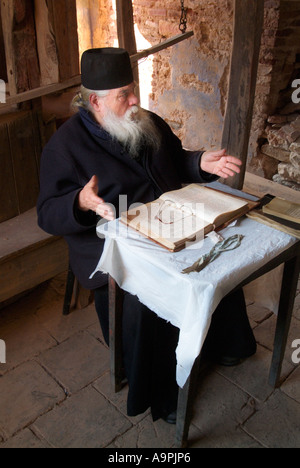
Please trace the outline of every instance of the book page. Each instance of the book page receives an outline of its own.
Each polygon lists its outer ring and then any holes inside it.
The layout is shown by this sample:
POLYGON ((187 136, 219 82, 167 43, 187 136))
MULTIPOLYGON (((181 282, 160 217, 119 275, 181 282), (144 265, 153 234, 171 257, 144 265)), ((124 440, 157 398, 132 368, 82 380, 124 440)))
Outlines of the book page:
POLYGON ((263 207, 263 212, 276 215, 276 216, 296 222, 300 222, 300 204, 295 203, 276 197, 267 205, 263 207))
POLYGON ((200 232, 204 235, 209 224, 201 218, 197 217, 190 212, 178 209, 175 205, 168 202, 162 202, 161 199, 154 202, 140 206, 125 213, 122 213, 121 219, 127 224, 148 237, 160 243, 162 243, 169 248, 173 248, 178 244, 182 243, 183 239, 192 239, 200 232))
POLYGON ((264 214, 262 210, 254 210, 246 214, 246 216, 259 222, 265 225, 269 226, 278 230, 282 232, 284 232, 298 239, 300 239, 300 234, 299 230, 297 230, 282 224, 281 223, 269 218, 264 214))
POLYGON ((165 193, 158 199, 145 205, 140 205, 135 207, 131 207, 128 212, 122 213, 121 220, 126 224, 148 237, 170 249, 176 249, 186 241, 203 238, 210 231, 240 216, 249 210, 248 201, 201 185, 191 184, 181 189, 165 193))
POLYGON ((212 225, 221 214, 224 219, 223 215, 229 212, 238 210, 247 205, 247 201, 226 194, 206 187, 194 184, 188 186, 176 191, 172 191, 162 195, 159 199, 173 201, 178 208, 183 207, 190 210, 195 216, 201 217, 212 225))

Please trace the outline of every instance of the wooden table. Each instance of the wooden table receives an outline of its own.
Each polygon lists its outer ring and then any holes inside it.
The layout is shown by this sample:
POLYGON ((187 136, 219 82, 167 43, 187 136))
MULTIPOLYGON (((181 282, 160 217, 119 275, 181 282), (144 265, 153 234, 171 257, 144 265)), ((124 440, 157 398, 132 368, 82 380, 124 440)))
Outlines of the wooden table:
MULTIPOLYGON (((231 293, 267 273, 284 263, 284 268, 275 336, 273 353, 269 377, 269 384, 274 387, 279 385, 282 363, 286 345, 291 319, 299 274, 300 241, 298 241, 270 260, 262 267, 258 268, 255 272, 251 274, 232 289, 231 293)), ((109 278, 110 304, 110 342, 111 364, 111 378, 114 390, 117 392, 122 388, 122 332, 121 328, 122 324, 122 314, 123 292, 111 276, 109 278)), ((183 388, 180 388, 179 393, 177 413, 176 446, 183 447, 187 446, 188 433, 190 424, 194 390, 197 378, 201 353, 200 353, 194 364, 193 368, 188 379, 183 388)))
MULTIPOLYGON (((269 384, 274 388, 279 386, 282 363, 285 351, 291 320, 299 275, 300 257, 300 242, 288 249, 283 253, 275 258, 267 264, 238 285, 232 292, 242 287, 284 263, 284 268, 276 327, 271 365, 269 375, 269 384)), ((200 355, 196 361, 190 376, 184 388, 179 391, 176 437, 176 445, 180 447, 185 447, 187 443, 188 434, 191 417, 193 398, 193 393, 197 378, 200 355)))

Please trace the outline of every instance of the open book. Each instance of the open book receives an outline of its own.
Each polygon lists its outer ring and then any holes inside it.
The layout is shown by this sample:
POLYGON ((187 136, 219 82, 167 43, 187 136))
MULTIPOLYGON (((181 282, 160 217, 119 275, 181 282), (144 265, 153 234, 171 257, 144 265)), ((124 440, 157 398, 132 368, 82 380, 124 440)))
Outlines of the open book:
MULTIPOLYGON (((256 209, 246 214, 248 217, 266 225, 288 234, 300 240, 300 204, 277 197, 273 197, 273 199, 266 204, 264 204, 262 199, 262 209, 256 209)), ((267 195, 266 199, 273 196, 267 195)))
POLYGON ((300 225, 300 204, 293 202, 288 201, 279 197, 275 197, 272 201, 263 207, 263 213, 273 216, 277 218, 287 220, 300 225))
POLYGON ((171 251, 177 251, 183 249, 187 242, 191 242, 202 238, 211 231, 223 227, 244 214, 257 205, 257 203, 203 186, 195 184, 191 184, 181 189, 165 193, 158 199, 150 203, 137 206, 121 214, 121 221, 171 251))

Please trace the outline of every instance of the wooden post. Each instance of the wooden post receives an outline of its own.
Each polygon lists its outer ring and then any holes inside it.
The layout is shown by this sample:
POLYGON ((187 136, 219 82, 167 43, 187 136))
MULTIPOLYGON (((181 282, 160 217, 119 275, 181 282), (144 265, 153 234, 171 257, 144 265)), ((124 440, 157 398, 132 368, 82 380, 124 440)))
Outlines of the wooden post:
MULTIPOLYGON (((130 55, 136 54, 137 51, 136 44, 134 29, 133 13, 132 0, 116 0, 117 22, 118 37, 119 41, 119 46, 127 50, 130 55)), ((134 79, 138 87, 139 79, 138 68, 137 66, 133 68, 134 79)))
POLYGON ((134 30, 133 13, 132 0, 116 0, 117 20, 117 27, 119 43, 119 46, 125 48, 128 52, 131 55, 137 52, 134 30))
POLYGON ((12 1, 8 2, 1 1, 1 15, 3 35, 5 50, 6 64, 8 80, 9 90, 11 96, 17 94, 17 89, 15 77, 16 75, 16 70, 15 57, 13 45, 13 33, 14 11, 14 6, 12 1))
POLYGON ((10 96, 39 86, 40 82, 40 77, 38 59, 36 49, 36 37, 34 19, 34 11, 33 4, 24 0, 14 0, 6 1, 2 0, 1 5, 1 13, 2 25, 5 48, 6 62, 10 96))
POLYGON ((49 11, 49 20, 53 28, 58 57, 59 75, 59 80, 63 81, 80 74, 79 73, 79 53, 78 44, 77 23, 76 0, 47 0, 47 3, 49 11))
POLYGON ((37 36, 37 47, 40 66, 41 80, 40 85, 43 86, 59 82, 59 72, 57 52, 53 28, 49 20, 49 11, 46 0, 34 0, 35 12, 35 21, 37 36))
POLYGON ((1 5, 0 7, 0 58, 1 56, 0 65, 0 79, 5 80, 3 81, 7 82, 7 73, 5 55, 5 50, 3 33, 1 15, 1 5))
POLYGON ((234 31, 229 88, 227 106, 224 124, 222 140, 222 148, 226 148, 228 153, 242 160, 243 166, 240 174, 228 180, 224 180, 225 183, 235 188, 242 189, 246 168, 250 132, 251 128, 256 85, 257 73, 264 14, 264 0, 235 0, 235 10, 234 31))

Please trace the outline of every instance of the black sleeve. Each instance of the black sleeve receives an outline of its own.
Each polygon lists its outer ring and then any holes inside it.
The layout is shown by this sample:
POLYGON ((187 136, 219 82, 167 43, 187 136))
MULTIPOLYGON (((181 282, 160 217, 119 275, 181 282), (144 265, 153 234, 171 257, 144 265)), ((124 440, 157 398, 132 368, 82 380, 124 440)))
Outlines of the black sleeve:
POLYGON ((201 158, 204 152, 203 150, 193 151, 184 149, 180 140, 173 132, 169 126, 165 121, 155 114, 152 114, 163 136, 164 143, 172 154, 177 171, 181 178, 183 183, 189 183, 194 182, 199 183, 216 181, 219 177, 202 170, 200 166, 201 158))
POLYGON ((81 212, 77 207, 78 194, 83 188, 79 183, 76 170, 71 161, 71 158, 66 157, 58 151, 51 151, 46 148, 42 154, 40 174, 40 192, 37 205, 38 219, 39 226, 49 234, 62 236, 82 232, 96 225, 98 217, 94 212, 81 212))

